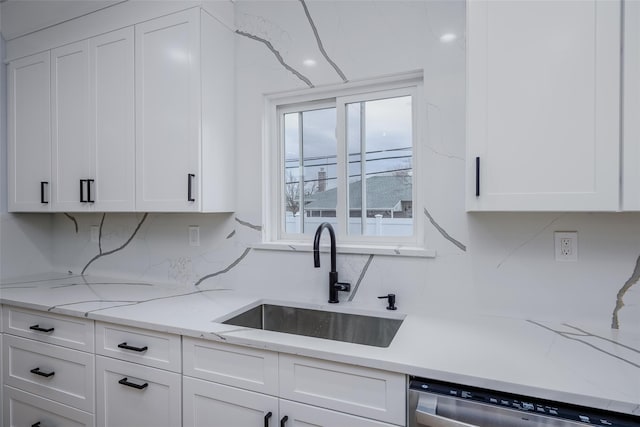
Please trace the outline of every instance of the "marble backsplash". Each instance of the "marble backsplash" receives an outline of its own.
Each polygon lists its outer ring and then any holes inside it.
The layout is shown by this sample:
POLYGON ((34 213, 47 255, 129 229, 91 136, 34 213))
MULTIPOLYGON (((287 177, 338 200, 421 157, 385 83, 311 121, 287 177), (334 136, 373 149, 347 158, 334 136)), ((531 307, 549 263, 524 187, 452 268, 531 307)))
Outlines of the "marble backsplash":
POLYGON ((395 292, 400 310, 410 313, 425 312, 452 314, 474 312, 529 319, 591 322, 600 329, 618 325, 620 329, 640 331, 640 266, 640 214, 542 213, 466 213, 464 208, 465 174, 465 22, 464 1, 235 1, 236 25, 228 29, 236 34, 237 160, 236 176, 237 206, 235 214, 118 214, 114 213, 34 215, 1 214, 0 277, 4 278, 52 269, 75 274, 96 274, 178 284, 188 287, 250 290, 271 297, 326 302, 328 262, 314 270, 311 253, 252 249, 261 239, 262 216, 260 175, 264 94, 424 69, 424 94, 428 110, 421 119, 426 130, 420 142, 427 170, 422 175, 426 204, 416 209, 426 228, 427 247, 438 254, 432 259, 374 255, 338 255, 340 278, 354 284, 351 295, 342 297, 346 304, 383 310, 384 304, 377 296, 395 292), (554 261, 553 231, 578 231, 579 260, 571 264, 554 261), (188 246, 188 226, 200 226, 200 246, 188 246), (446 32, 459 35, 456 41, 443 43, 439 37, 446 32), (317 66, 304 67, 303 59, 314 57, 317 66), (92 241, 91 227, 98 227, 97 241, 92 241))

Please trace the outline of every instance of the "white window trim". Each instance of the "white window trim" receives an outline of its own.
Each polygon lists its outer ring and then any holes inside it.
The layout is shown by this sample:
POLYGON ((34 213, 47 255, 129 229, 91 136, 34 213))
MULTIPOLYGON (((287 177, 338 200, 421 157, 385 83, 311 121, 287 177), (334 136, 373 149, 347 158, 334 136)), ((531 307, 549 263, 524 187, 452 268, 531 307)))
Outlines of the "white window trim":
MULTIPOLYGON (((424 204, 422 182, 425 164, 423 160, 422 145, 424 134, 423 126, 426 121, 418 119, 426 114, 425 102, 422 90, 423 72, 420 71, 348 83, 267 95, 264 99, 263 138, 262 150, 263 182, 262 200, 263 218, 262 242, 251 246, 256 249, 266 249, 296 251, 311 251, 313 235, 285 235, 281 230, 282 207, 281 203, 282 181, 284 172, 281 167, 281 161, 283 156, 280 138, 279 110, 285 109, 288 105, 316 103, 320 106, 325 105, 327 100, 335 101, 336 109, 346 100, 361 99, 368 94, 388 91, 407 94, 410 87, 413 101, 413 175, 414 235, 409 237, 347 236, 341 232, 342 227, 336 230, 337 250, 342 253, 352 253, 420 257, 435 257, 435 251, 426 249, 425 232, 425 222, 420 213, 424 204)), ((344 132, 344 115, 337 111, 337 132, 344 132)), ((338 151, 345 150, 343 138, 338 137, 338 151)), ((338 164, 338 173, 345 173, 338 164)), ((345 200, 338 200, 344 206, 345 200)))

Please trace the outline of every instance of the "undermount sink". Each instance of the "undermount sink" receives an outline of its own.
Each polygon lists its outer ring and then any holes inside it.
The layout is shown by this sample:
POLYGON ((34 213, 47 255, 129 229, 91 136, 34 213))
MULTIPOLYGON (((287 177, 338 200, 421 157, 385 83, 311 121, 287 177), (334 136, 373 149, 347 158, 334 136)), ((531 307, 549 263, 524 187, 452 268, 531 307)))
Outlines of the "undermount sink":
POLYGON ((402 323, 403 319, 378 317, 358 314, 345 313, 270 304, 262 304, 245 311, 221 323, 238 326, 279 332, 333 340, 379 347, 388 347, 402 323))

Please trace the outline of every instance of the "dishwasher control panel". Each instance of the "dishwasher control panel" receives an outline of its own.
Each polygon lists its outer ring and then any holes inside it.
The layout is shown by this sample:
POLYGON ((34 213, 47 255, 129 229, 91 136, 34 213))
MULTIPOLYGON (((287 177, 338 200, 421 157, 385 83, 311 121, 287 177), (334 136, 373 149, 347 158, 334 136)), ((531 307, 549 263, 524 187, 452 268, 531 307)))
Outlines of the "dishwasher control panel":
POLYGON ((417 377, 410 377, 409 390, 440 395, 463 400, 512 410, 581 423, 592 426, 621 427, 640 427, 640 417, 565 403, 480 388, 417 377))

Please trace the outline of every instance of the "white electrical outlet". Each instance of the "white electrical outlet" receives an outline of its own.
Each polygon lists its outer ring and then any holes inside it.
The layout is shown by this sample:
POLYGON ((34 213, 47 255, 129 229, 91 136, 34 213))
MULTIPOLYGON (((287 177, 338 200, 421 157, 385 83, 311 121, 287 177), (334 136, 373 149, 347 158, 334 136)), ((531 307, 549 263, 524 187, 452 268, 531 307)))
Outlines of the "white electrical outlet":
POLYGON ((191 246, 200 246, 200 237, 199 226, 189 226, 189 230, 188 234, 189 244, 191 246))
POLYGON ((554 232, 555 252, 555 257, 556 261, 565 262, 574 262, 578 260, 578 243, 577 232, 554 232))
POLYGON ((97 226, 91 226, 91 242, 98 242, 99 240, 99 227, 97 226))

